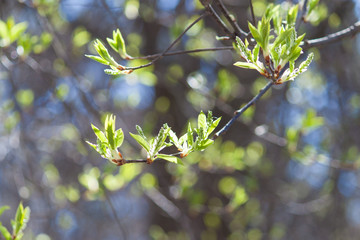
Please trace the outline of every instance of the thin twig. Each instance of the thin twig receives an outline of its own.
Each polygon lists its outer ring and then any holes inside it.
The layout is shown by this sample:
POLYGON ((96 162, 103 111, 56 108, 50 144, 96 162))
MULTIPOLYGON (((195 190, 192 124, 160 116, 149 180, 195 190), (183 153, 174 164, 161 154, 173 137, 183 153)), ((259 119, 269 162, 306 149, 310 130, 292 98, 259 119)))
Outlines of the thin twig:
POLYGON ((229 12, 225 5, 223 4, 222 0, 217 0, 217 4, 227 20, 228 20, 231 25, 234 29, 235 33, 236 36, 240 37, 240 35, 244 35, 246 38, 247 34, 247 33, 241 29, 236 20, 229 12))
POLYGON ((211 15, 220 26, 226 34, 227 35, 233 39, 235 39, 235 37, 234 33, 231 32, 223 21, 210 4, 206 5, 205 6, 203 2, 203 6, 206 8, 207 12, 211 14, 211 15))
POLYGON ((114 22, 114 24, 119 30, 120 28, 120 27, 118 23, 118 20, 113 13, 107 3, 106 0, 101 0, 101 3, 107 12, 109 12, 110 17, 111 17, 114 22))
POLYGON ((333 43, 339 41, 344 38, 353 36, 359 32, 360 32, 360 20, 349 27, 340 31, 330 34, 324 37, 319 38, 310 40, 305 40, 302 47, 303 49, 307 49, 312 47, 325 45, 326 44, 333 43))
POLYGON ((302 22, 304 22, 306 13, 307 13, 307 6, 308 0, 305 0, 302 7, 301 12, 301 16, 297 23, 296 28, 297 29, 299 28, 302 22))
POLYGON ((105 187, 101 181, 100 182, 101 186, 103 189, 104 194, 105 198, 109 205, 112 213, 113 213, 115 220, 119 228, 118 229, 122 236, 123 237, 119 239, 127 239, 126 234, 125 228, 124 227, 121 223, 118 216, 115 208, 109 196, 108 195, 107 191, 105 187))
MULTIPOLYGON (((228 50, 232 50, 234 49, 233 46, 226 46, 224 47, 206 48, 201 49, 185 50, 175 51, 166 53, 162 56, 169 56, 180 55, 185 54, 202 52, 211 51, 219 51, 228 50)), ((158 57, 162 54, 160 52, 159 54, 155 54, 144 56, 136 57, 132 57, 132 59, 153 59, 158 57)))
POLYGON ((256 20, 255 16, 254 11, 252 0, 249 0, 250 10, 251 11, 252 23, 255 27, 256 24, 256 20))
POLYGON ((134 70, 142 68, 147 67, 154 64, 157 61, 163 57, 175 44, 179 42, 181 38, 185 35, 185 33, 193 27, 193 26, 207 15, 208 15, 208 12, 204 12, 181 33, 170 45, 169 47, 158 56, 150 62, 146 64, 140 66, 134 67, 126 67, 125 70, 134 70))
POLYGON ((244 112, 252 105, 262 97, 271 87, 274 83, 273 81, 269 81, 252 100, 251 100, 243 107, 235 112, 233 118, 220 130, 213 136, 213 139, 215 139, 227 131, 230 127, 240 115, 244 112))

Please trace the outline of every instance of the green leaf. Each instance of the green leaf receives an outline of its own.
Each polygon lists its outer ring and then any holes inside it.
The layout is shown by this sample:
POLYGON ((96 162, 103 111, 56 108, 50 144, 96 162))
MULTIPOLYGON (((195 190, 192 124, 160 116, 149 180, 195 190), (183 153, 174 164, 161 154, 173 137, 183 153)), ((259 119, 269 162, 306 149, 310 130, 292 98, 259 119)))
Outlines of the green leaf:
POLYGON ((285 30, 282 28, 280 31, 280 33, 275 40, 273 44, 273 46, 274 48, 278 46, 284 42, 285 42, 288 37, 289 39, 291 32, 295 29, 290 28, 285 30))
POLYGON ((262 47, 263 47, 263 38, 258 30, 258 29, 249 22, 248 23, 249 29, 256 42, 262 47))
POLYGON ((160 159, 163 159, 170 162, 178 164, 183 165, 182 161, 177 157, 169 155, 163 154, 158 154, 156 157, 160 159))
POLYGON ((141 136, 146 140, 147 140, 146 136, 145 136, 143 131, 142 128, 138 125, 136 125, 136 129, 140 136, 141 136))
POLYGON ((106 60, 101 57, 92 55, 84 55, 87 57, 93 60, 105 65, 109 65, 110 63, 106 60))
POLYGON ((253 62, 256 62, 258 59, 260 49, 260 45, 258 44, 256 44, 253 50, 253 55, 252 53, 253 60, 252 58, 253 62))
POLYGON ((11 208, 8 206, 3 206, 1 207, 0 208, 0 217, 3 213, 3 212, 11 208))
POLYGON ((317 5, 319 1, 320 0, 310 0, 308 1, 307 10, 307 15, 310 15, 311 13, 317 5))
POLYGON ((0 224, 0 231, 3 236, 6 240, 12 240, 12 237, 10 233, 5 227, 1 225, 1 222, 0 224))
POLYGON ((256 65, 252 63, 247 62, 243 62, 237 61, 239 62, 234 63, 234 65, 241 68, 250 69, 257 69, 256 65))
POLYGON ((193 146, 194 142, 193 132, 191 126, 190 122, 189 124, 188 122, 187 136, 187 140, 188 146, 193 146))
POLYGON ((310 53, 305 61, 301 63, 299 67, 299 71, 302 72, 306 71, 311 62, 312 62, 314 55, 313 53, 310 53))
POLYGON ((124 135, 122 130, 121 128, 117 130, 115 134, 115 148, 117 148, 121 146, 123 142, 124 138, 124 135))
POLYGON ((109 75, 113 75, 113 76, 122 74, 124 73, 118 70, 106 69, 105 68, 104 72, 109 75))
POLYGON ((206 115, 201 111, 199 115, 198 116, 198 126, 199 130, 201 128, 205 129, 207 125, 206 123, 207 123, 206 119, 206 115))
POLYGON ((286 21, 287 19, 287 24, 290 26, 294 26, 295 24, 298 12, 298 4, 294 5, 288 12, 287 17, 286 21))
POLYGON ((105 129, 106 137, 107 137, 110 148, 114 150, 115 148, 114 136, 115 132, 115 116, 111 115, 107 115, 106 119, 105 120, 105 129))
POLYGON ((17 209, 15 217, 15 224, 13 226, 13 235, 15 235, 16 236, 22 228, 23 224, 24 216, 24 209, 22 203, 20 203, 17 209))
POLYGON ((207 136, 209 136, 218 125, 221 119, 221 117, 217 118, 215 121, 214 120, 210 126, 208 126, 207 132, 207 136))
POLYGON ((261 46, 266 54, 268 51, 267 47, 269 43, 270 29, 270 20, 265 20, 265 18, 264 17, 262 21, 261 30, 260 28, 263 43, 262 43, 263 45, 261 46))
POLYGON ((288 59, 290 61, 294 61, 300 56, 302 52, 302 48, 301 47, 297 47, 297 49, 296 47, 290 55, 288 59))
POLYGON ((138 143, 140 145, 149 153, 150 152, 150 148, 149 144, 142 136, 135 134, 130 133, 130 134, 138 143))
POLYGON ((107 139, 102 131, 100 131, 97 127, 92 124, 91 125, 93 130, 99 140, 103 142, 107 142, 107 139))
POLYGON ((12 27, 10 33, 11 37, 11 41, 16 41, 22 33, 24 33, 28 25, 26 22, 22 22, 17 24, 12 27))
POLYGON ((107 49, 100 40, 97 39, 94 44, 94 46, 96 50, 101 57, 107 61, 112 65, 116 67, 120 65, 110 56, 110 55, 107 49))
POLYGON ((170 129, 167 124, 164 124, 159 131, 159 132, 153 143, 153 152, 151 152, 151 155, 155 156, 158 152, 162 150, 162 148, 166 146, 166 144, 164 145, 166 139, 168 135, 170 129))
POLYGON ((90 145, 92 147, 97 151, 97 145, 92 143, 88 141, 85 142, 90 145))
POLYGON ((125 59, 129 57, 129 56, 126 51, 126 47, 125 42, 119 29, 117 29, 115 33, 115 31, 113 31, 113 38, 115 41, 117 45, 118 49, 118 53, 119 53, 121 57, 125 59))
POLYGON ((205 149, 212 144, 213 144, 214 141, 210 139, 209 139, 202 141, 197 148, 197 149, 201 151, 205 149))

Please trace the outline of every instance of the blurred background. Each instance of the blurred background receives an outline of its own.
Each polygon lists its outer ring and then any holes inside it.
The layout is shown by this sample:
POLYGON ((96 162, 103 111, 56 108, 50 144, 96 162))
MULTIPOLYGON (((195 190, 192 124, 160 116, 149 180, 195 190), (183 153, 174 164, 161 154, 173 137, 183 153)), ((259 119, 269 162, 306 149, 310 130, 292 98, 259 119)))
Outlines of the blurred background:
MULTIPOLYGON (((188 121, 193 122, 200 111, 212 110, 216 117, 222 116, 221 127, 232 117, 233 112, 252 98, 267 82, 254 71, 237 68, 231 65, 239 59, 235 51, 221 51, 172 56, 161 59, 153 66, 136 71, 132 74, 113 77, 104 74, 104 66, 85 57, 84 54, 95 54, 92 40, 112 37, 112 31, 119 28, 123 34, 129 55, 136 56, 160 53, 193 21, 205 10, 198 0, 0 0, 0 20, 9 25, 26 22, 27 28, 16 41, 10 37, 0 39, 0 206, 7 205, 12 207, 0 217, 2 224, 9 227, 19 201, 31 208, 31 217, 23 239, 47 240, 52 239, 207 239, 356 239, 360 234, 360 193, 359 189, 360 143, 360 36, 356 35, 339 42, 306 50, 315 54, 315 60, 308 71, 293 82, 274 87, 252 107, 221 137, 207 151, 194 153, 184 159, 184 166, 158 161, 152 164, 130 164, 118 167, 101 158, 84 140, 96 141, 90 123, 100 127, 107 113, 115 113, 117 127, 124 130, 125 142, 120 150, 127 159, 144 158, 144 154, 128 133, 135 132, 135 125, 141 125, 147 135, 155 134, 163 123, 168 123, 176 133, 183 133, 188 121)), ((360 2, 356 0, 322 0, 307 23, 300 26, 299 33, 307 32, 305 39, 318 38, 348 27, 358 21, 360 16, 360 2)), ((231 41, 217 41, 216 36, 226 35, 210 15, 189 30, 174 50, 185 50, 210 47, 231 46, 231 41)), ((248 1, 223 0, 241 27, 247 31, 247 21, 251 17, 248 1)), ((267 4, 273 1, 253 0, 256 18, 260 19, 267 4)), ((118 58, 121 63, 128 66, 138 66, 147 60, 122 61, 118 58)), ((286 7, 292 1, 275 1, 286 7)), ((26 28, 22 23, 18 28, 26 28)))

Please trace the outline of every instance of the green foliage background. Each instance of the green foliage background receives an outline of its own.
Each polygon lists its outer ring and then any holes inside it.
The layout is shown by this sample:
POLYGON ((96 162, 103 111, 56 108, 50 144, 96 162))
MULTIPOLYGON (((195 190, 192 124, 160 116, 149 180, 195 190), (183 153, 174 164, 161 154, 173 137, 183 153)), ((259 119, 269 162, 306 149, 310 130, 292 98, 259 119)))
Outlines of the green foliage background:
MULTIPOLYGON (((31 208, 31 215, 23 239, 324 239, 354 239, 360 234, 360 206, 358 178, 360 130, 359 123, 360 113, 359 56, 358 35, 336 43, 308 50, 314 53, 314 60, 308 71, 295 80, 273 88, 241 117, 226 134, 219 138, 205 152, 194 152, 183 160, 183 166, 157 160, 152 164, 129 164, 118 167, 103 159, 84 142, 96 140, 91 125, 102 126, 108 113, 116 114, 116 126, 123 128, 125 139, 120 152, 128 159, 141 159, 146 155, 128 133, 136 133, 135 125, 141 125, 146 136, 155 135, 166 122, 180 136, 186 132, 189 120, 195 127, 199 112, 211 110, 216 117, 222 117, 220 127, 233 116, 233 112, 250 100, 267 82, 258 73, 233 66, 240 59, 236 51, 217 51, 167 57, 160 60, 154 65, 123 76, 108 76, 103 73, 105 67, 83 56, 96 53, 92 40, 111 37, 115 29, 119 28, 127 45, 126 54, 133 56, 161 53, 203 11, 200 2, 189 0, 170 1, 150 0, 97 1, 42 0, 24 1, 0 0, 0 20, 14 31, 8 33, 0 32, 0 198, 0 206, 8 205, 15 209, 20 201, 31 208)), ((299 34, 306 33, 305 39, 318 38, 347 27, 357 21, 356 4, 349 0, 323 0, 314 10, 307 24, 300 25, 299 34)), ((188 32, 174 50, 185 50, 232 45, 232 41, 217 41, 216 37, 225 34, 209 15, 188 32)), ((224 1, 243 29, 249 30, 247 21, 251 19, 248 1, 230 1, 224 1)), ((259 20, 270 1, 253 0, 255 15, 259 20)), ((1 217, 1 223, 9 229, 13 211, 5 211, 1 217)), ((123 61, 119 58, 115 61, 132 66, 146 64, 146 60, 123 61)), ((289 1, 284 1, 282 7, 286 8, 289 1)))

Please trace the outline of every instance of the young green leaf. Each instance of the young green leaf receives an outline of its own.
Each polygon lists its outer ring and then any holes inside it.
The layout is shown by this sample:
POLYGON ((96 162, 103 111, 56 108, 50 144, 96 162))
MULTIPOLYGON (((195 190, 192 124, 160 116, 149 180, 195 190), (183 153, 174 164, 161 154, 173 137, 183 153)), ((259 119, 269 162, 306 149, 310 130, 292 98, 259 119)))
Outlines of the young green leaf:
POLYGON ((17 209, 14 221, 13 228, 13 235, 18 235, 19 231, 22 229, 24 217, 24 209, 22 203, 20 203, 17 209))
POLYGON ((254 26, 249 22, 248 21, 248 26, 251 33, 257 43, 262 47, 263 47, 263 37, 256 27, 254 26))
POLYGON ((115 116, 111 115, 107 115, 106 119, 105 120, 105 133, 109 143, 109 145, 111 149, 115 149, 114 135, 115 133, 115 116))
POLYGON ((250 69, 257 69, 257 66, 255 64, 247 62, 243 62, 237 61, 239 62, 234 63, 234 65, 241 68, 250 69))
POLYGON ((92 55, 84 55, 87 57, 93 60, 105 65, 109 65, 110 63, 106 60, 101 57, 92 55))
POLYGON ((207 137, 209 136, 218 125, 221 119, 221 117, 218 118, 209 125, 207 131, 207 137))
POLYGON ((121 128, 117 130, 116 129, 115 136, 115 148, 117 148, 121 146, 123 142, 124 138, 124 135, 122 130, 121 128))
POLYGON ((202 128, 205 129, 207 124, 205 123, 207 122, 206 115, 201 111, 199 115, 198 116, 198 129, 202 128))
POLYGON ((119 54, 123 59, 127 59, 130 57, 127 53, 126 51, 126 47, 125 42, 119 29, 113 31, 113 39, 107 38, 107 40, 109 44, 115 51, 119 53, 119 54))
POLYGON ((208 140, 201 141, 197 147, 198 150, 202 151, 212 144, 214 141, 210 139, 206 139, 208 140))
POLYGON ((97 127, 92 124, 91 125, 93 130, 99 140, 103 142, 107 142, 107 139, 102 131, 100 131, 97 127))
POLYGON ((310 15, 313 10, 314 10, 317 5, 319 1, 320 0, 310 0, 308 1, 307 10, 307 15, 310 15))
POLYGON ((3 236, 6 240, 12 240, 12 237, 9 231, 0 223, 0 231, 3 236))
POLYGON ((97 39, 94 44, 95 49, 102 58, 107 61, 112 65, 116 67, 119 65, 110 55, 107 49, 100 40, 97 39))
POLYGON ((130 133, 130 134, 144 149, 148 152, 150 152, 150 146, 148 142, 140 135, 130 133))
POLYGON ((193 146, 194 142, 193 132, 191 126, 190 122, 189 124, 188 122, 187 136, 187 140, 188 146, 193 146))
POLYGON ((8 206, 3 206, 1 207, 0 208, 0 217, 3 213, 3 212, 11 208, 8 206))
POLYGON ((294 5, 288 12, 287 17, 286 21, 287 19, 287 25, 290 26, 294 26, 297 18, 298 11, 298 7, 299 5, 298 4, 294 5))
POLYGON ((174 156, 163 154, 158 154, 156 157, 160 159, 163 159, 170 162, 183 165, 182 161, 178 158, 174 156))
POLYGON ((167 124, 164 124, 159 131, 158 135, 157 136, 152 143, 150 149, 153 151, 150 151, 151 155, 154 156, 166 146, 165 141, 168 136, 170 129, 167 124))
POLYGON ((29 25, 25 22, 20 22, 22 23, 19 23, 15 25, 11 28, 10 33, 11 42, 16 41, 19 37, 20 35, 24 33, 28 26, 29 25))

